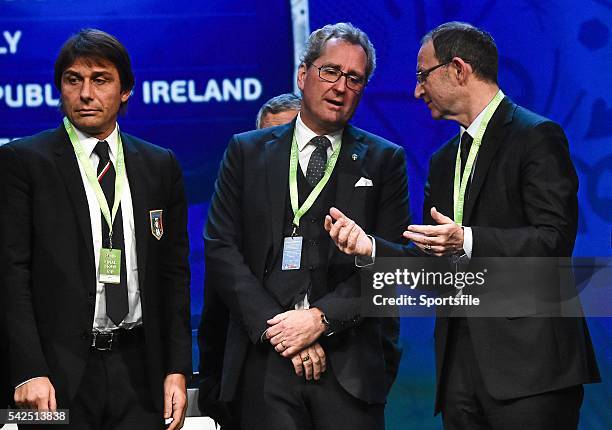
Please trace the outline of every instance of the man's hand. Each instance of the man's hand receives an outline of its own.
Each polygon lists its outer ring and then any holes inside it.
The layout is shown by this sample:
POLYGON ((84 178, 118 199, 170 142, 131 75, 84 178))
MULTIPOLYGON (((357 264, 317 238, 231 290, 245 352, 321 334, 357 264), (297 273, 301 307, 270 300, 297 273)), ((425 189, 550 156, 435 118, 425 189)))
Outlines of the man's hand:
POLYGON ((14 399, 16 407, 49 411, 55 411, 57 407, 54 388, 48 377, 38 377, 16 388, 14 394, 14 399))
POLYGON ((293 356, 315 342, 325 330, 325 326, 322 320, 322 312, 316 308, 293 310, 279 314, 267 321, 269 328, 267 329, 266 336, 277 352, 281 353, 282 356, 288 358, 293 356))
POLYGON ((437 256, 446 256, 462 252, 464 238, 463 229, 450 218, 438 212, 435 207, 431 207, 431 215, 433 219, 438 225, 433 226, 429 225, 410 225, 407 230, 402 235, 416 244, 420 249, 429 254, 437 256))
POLYGON ((310 380, 314 377, 314 380, 319 380, 321 375, 326 369, 326 357, 323 349, 317 341, 315 343, 291 357, 291 360, 297 375, 301 376, 305 373, 306 380, 310 380))
POLYGON ((164 382, 164 419, 173 418, 173 420, 167 429, 170 430, 181 429, 184 424, 185 415, 187 410, 187 403, 186 380, 185 375, 177 373, 166 375, 164 382))
POLYGON ((372 242, 360 226, 346 216, 339 210, 332 206, 329 213, 325 218, 324 225, 325 229, 329 232, 331 238, 339 249, 343 252, 349 255, 357 255, 370 257, 372 254, 372 242))

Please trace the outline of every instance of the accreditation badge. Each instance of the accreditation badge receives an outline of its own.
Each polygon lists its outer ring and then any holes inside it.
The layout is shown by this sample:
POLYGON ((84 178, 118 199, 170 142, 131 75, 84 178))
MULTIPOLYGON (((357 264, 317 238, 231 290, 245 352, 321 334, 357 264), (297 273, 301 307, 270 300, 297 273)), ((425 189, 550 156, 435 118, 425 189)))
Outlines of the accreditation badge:
POLYGON ((120 284, 120 278, 121 254, 121 249, 116 249, 102 248, 100 252, 99 271, 98 281, 101 283, 110 284, 120 284))
POLYGON ((150 224, 152 235, 158 240, 162 239, 163 233, 163 222, 162 218, 163 210, 150 210, 150 224))
POLYGON ((297 236, 292 236, 290 237, 285 237, 283 246, 282 263, 281 270, 299 270, 300 268, 303 237, 297 236))

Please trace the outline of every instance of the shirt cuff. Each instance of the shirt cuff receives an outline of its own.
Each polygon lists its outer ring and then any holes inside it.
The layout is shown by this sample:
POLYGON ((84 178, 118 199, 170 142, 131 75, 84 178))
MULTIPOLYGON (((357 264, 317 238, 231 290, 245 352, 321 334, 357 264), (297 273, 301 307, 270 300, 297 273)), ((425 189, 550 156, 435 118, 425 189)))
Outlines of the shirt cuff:
POLYGON ((44 376, 39 376, 41 377, 37 377, 31 378, 17 385, 15 388, 16 389, 22 386, 31 381, 36 380, 34 379, 44 378, 44 376))
POLYGON ((463 249, 467 257, 471 259, 473 246, 473 239, 471 227, 465 227, 463 228, 464 232, 464 236, 463 249))
POLYGON ((359 255, 355 256, 355 266, 360 267, 365 267, 374 264, 376 255, 376 243, 374 237, 370 235, 365 235, 371 240, 372 244, 372 252, 371 256, 361 256, 359 255))

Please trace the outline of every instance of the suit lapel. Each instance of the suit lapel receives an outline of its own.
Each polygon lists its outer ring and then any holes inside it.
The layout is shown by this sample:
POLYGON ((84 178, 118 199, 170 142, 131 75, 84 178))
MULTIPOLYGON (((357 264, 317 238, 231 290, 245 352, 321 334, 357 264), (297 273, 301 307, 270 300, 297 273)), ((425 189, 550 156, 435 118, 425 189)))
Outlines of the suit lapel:
POLYGON ((361 225, 365 214, 361 211, 351 212, 356 206, 353 197, 355 188, 355 184, 362 176, 362 167, 368 147, 363 142, 363 134, 351 126, 347 126, 343 134, 342 141, 342 145, 336 168, 337 170, 338 180, 336 192, 336 204, 341 211, 346 211, 347 215, 361 225))
POLYGON ((289 168, 290 152, 295 124, 295 120, 293 122, 285 126, 279 128, 274 134, 274 138, 265 143, 265 153, 266 175, 268 195, 267 195, 270 212, 271 229, 272 233, 273 256, 277 255, 280 249, 281 240, 283 235, 288 184, 288 174, 289 168))
POLYGON ((481 190, 491 164, 499 148, 504 144, 506 136, 510 129, 507 125, 511 123, 516 106, 510 99, 505 97, 492 118, 483 137, 483 140, 479 151, 471 184, 469 190, 469 195, 466 200, 464 210, 463 225, 469 225, 470 218, 474 208, 475 203, 481 190))
POLYGON ((134 226, 135 231, 138 271, 139 287, 142 295, 144 288, 146 269, 148 236, 150 229, 147 207, 148 195, 149 188, 147 185, 146 180, 149 176, 141 156, 131 138, 123 133, 121 133, 121 138, 123 146, 125 159, 126 172, 129 184, 133 210, 134 226))
POLYGON ((54 152, 56 156, 56 161, 59 172, 63 179, 76 216, 90 263, 95 267, 94 258, 93 242, 91 228, 91 223, 88 203, 76 156, 64 127, 60 125, 53 134, 54 142, 54 152))
MULTIPOLYGON (((367 151, 367 146, 363 141, 364 135, 352 126, 348 125, 343 133, 341 150, 339 156, 335 169, 337 173, 337 184, 336 191, 335 206, 353 220, 359 225, 365 225, 365 202, 357 202, 354 197, 355 185, 363 175, 362 168, 367 151)), ((329 251, 330 258, 336 248, 330 244, 329 251)))

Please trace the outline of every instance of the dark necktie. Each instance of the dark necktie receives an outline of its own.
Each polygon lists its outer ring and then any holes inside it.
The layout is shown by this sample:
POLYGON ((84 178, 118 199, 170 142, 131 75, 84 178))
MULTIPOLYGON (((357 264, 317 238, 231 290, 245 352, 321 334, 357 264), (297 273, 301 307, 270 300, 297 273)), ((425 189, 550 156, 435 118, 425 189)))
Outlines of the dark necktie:
POLYGON ((306 178, 308 183, 314 188, 324 175, 327 162, 327 148, 332 145, 330 141, 326 136, 316 136, 308 143, 317 146, 312 153, 307 167, 306 178))
MULTIPOLYGON (((121 323, 128 312, 129 308, 128 304, 127 283, 123 228, 121 211, 121 207, 119 207, 113 223, 112 248, 121 250, 121 259, 120 284, 105 284, 106 314, 117 327, 121 323)), ((116 173, 109 156, 109 147, 107 141, 100 141, 95 146, 94 151, 99 158, 99 162, 97 171, 98 181, 106 198, 110 212, 114 204, 115 183, 116 173)), ((109 248, 111 244, 109 238, 109 228, 105 218, 101 214, 102 228, 102 242, 104 247, 109 248)))
POLYGON ((460 155, 461 161, 461 170, 462 174, 463 174, 473 140, 473 139, 465 130, 461 138, 460 151, 461 151, 460 155))

